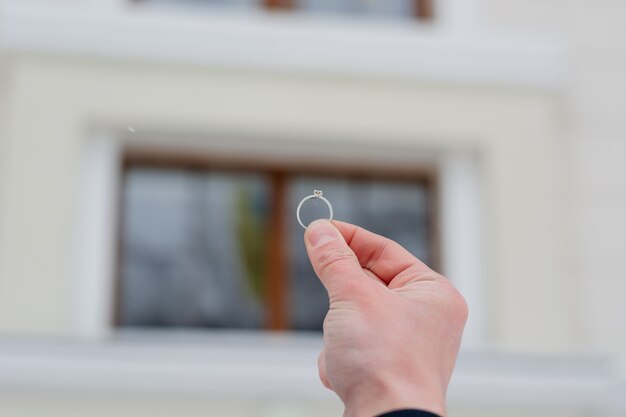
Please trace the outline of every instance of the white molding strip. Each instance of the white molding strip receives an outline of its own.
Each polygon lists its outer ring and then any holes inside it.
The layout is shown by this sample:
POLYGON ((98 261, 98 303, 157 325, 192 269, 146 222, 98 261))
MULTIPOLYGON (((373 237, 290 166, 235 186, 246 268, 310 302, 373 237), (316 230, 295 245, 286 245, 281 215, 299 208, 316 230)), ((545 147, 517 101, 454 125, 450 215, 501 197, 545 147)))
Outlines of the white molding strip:
POLYGON ((446 29, 446 25, 425 26, 414 22, 396 22, 316 17, 299 14, 294 15, 175 9, 143 6, 106 8, 53 5, 29 5, 19 0, 5 0, 0 16, 0 47, 10 51, 22 51, 129 60, 144 60, 168 63, 222 66, 220 67, 405 78, 439 82, 471 83, 560 89, 564 78, 564 62, 562 48, 558 43, 546 40, 505 39, 497 36, 446 29))
MULTIPOLYGON (((74 335, 98 339, 108 337, 112 330, 110 325, 114 270, 114 252, 116 234, 119 175, 119 148, 124 140, 121 130, 101 128, 95 130, 83 146, 80 198, 76 227, 74 302, 70 312, 74 335)), ((485 329, 488 325, 485 301, 482 296, 484 271, 482 254, 480 180, 478 161, 472 153, 438 153, 418 148, 382 148, 367 146, 352 152, 351 162, 392 165, 417 163, 419 157, 424 165, 438 165, 441 173, 441 219, 443 270, 465 296, 470 306, 470 316, 464 337, 464 348, 475 349, 487 347, 485 329)), ((233 153, 252 152, 258 158, 276 158, 277 149, 283 157, 299 160, 316 156, 329 162, 333 161, 333 154, 345 155, 341 144, 335 143, 332 147, 320 146, 318 142, 299 141, 291 144, 268 140, 251 141, 249 137, 233 135, 226 141, 204 140, 203 147, 188 147, 189 152, 204 152, 233 153)), ((158 148, 162 133, 137 133, 133 138, 149 135, 152 148, 158 148)), ((181 149, 184 135, 178 133, 176 146, 181 149)))
POLYGON ((443 154, 441 158, 440 179, 440 206, 443 272, 454 284, 464 296, 468 304, 470 312, 463 337, 463 346, 472 349, 484 348, 487 343, 487 329, 489 325, 485 293, 487 288, 484 282, 485 272, 483 215, 484 211, 482 194, 480 167, 478 155, 468 152, 452 152, 443 154))
MULTIPOLYGON (((320 337, 303 337, 208 334, 189 338, 158 335, 124 338, 106 343, 0 341, 0 390, 33 390, 110 393, 129 393, 181 395, 202 395, 206 397, 276 399, 330 401, 333 397, 318 381, 316 360, 321 344, 320 337)), ((594 415, 606 415, 624 405, 624 399, 617 395, 624 383, 611 372, 609 360, 595 357, 568 357, 533 355, 521 355, 465 352, 461 355, 449 395, 449 404, 478 407, 516 407, 590 411, 594 415)))
POLYGON ((77 213, 75 227, 74 273, 72 307, 68 312, 70 316, 68 322, 73 323, 73 334, 80 337, 101 338, 107 336, 111 329, 110 323, 112 312, 116 256, 115 251, 117 238, 119 181, 120 173, 120 145, 115 134, 107 130, 102 129, 97 131, 83 143, 79 189, 77 195, 77 213))

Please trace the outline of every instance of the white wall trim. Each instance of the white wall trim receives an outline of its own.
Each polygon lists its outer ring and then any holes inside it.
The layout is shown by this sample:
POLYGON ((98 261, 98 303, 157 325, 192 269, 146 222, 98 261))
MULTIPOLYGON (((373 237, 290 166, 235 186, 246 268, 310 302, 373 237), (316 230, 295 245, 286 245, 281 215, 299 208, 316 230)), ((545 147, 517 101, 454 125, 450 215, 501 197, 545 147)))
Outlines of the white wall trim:
POLYGON ((115 247, 117 239, 120 153, 119 142, 113 133, 101 130, 96 132, 83 143, 82 150, 80 180, 78 194, 75 249, 72 259, 75 260, 74 270, 73 303, 69 312, 69 322, 73 324, 75 335, 90 338, 99 338, 108 335, 111 330, 111 325, 116 259, 115 247))
POLYGON ((436 7, 437 23, 445 31, 459 35, 475 34, 480 29, 478 0, 439 0, 435 3, 436 7))
POLYGON ((482 189, 479 160, 478 156, 470 152, 452 152, 442 157, 440 173, 440 207, 443 272, 466 298, 470 311, 463 339, 463 347, 476 349, 485 347, 488 322, 487 317, 485 274, 483 212, 482 204, 485 200, 482 189))
POLYGON ((414 22, 406 22, 313 17, 304 15, 224 12, 216 10, 209 12, 153 7, 84 7, 53 5, 29 5, 19 0, 6 0, 0 12, 0 47, 13 51, 61 54, 75 56, 196 65, 213 65, 236 68, 406 78, 419 80, 549 88, 559 88, 565 77, 562 47, 556 42, 546 39, 537 40, 507 39, 489 34, 481 34, 462 25, 425 26, 414 22))
MULTIPOLYGON (((111 326, 114 281, 116 260, 114 250, 117 240, 120 150, 123 140, 119 130, 103 128, 94 132, 84 145, 79 208, 76 225, 77 233, 75 257, 76 261, 75 292, 73 310, 69 312, 77 335, 92 338, 106 337, 114 330, 111 326)), ((464 295, 472 311, 464 335, 464 348, 479 349, 487 346, 485 331, 487 318, 484 294, 484 272, 480 169, 476 155, 469 153, 453 153, 429 151, 416 147, 412 149, 376 148, 368 147, 356 152, 352 161, 375 161, 380 164, 420 163, 427 166, 439 165, 440 225, 443 271, 464 295)), ((273 144, 269 141, 252 141, 245 135, 232 135, 228 141, 204 140, 200 143, 184 145, 179 133, 176 144, 179 149, 186 149, 190 152, 223 153, 233 149, 245 149, 261 158, 275 158, 277 154, 266 151, 268 146, 296 159, 315 156, 333 163, 333 154, 342 148, 337 143, 331 149, 301 142, 273 144)), ((168 146, 167 141, 159 139, 162 135, 155 133, 137 132, 134 139, 140 143, 147 137, 153 138, 151 147, 168 146)))
MULTIPOLYGON (((316 360, 321 344, 319 338, 296 341, 281 337, 254 337, 208 336, 187 340, 160 339, 156 337, 136 337, 104 344, 64 343, 33 343, 0 341, 0 389, 78 393, 82 392, 148 394, 159 395, 166 392, 171 399, 179 395, 200 395, 206 398, 250 398, 272 400, 288 398, 294 400, 337 401, 332 393, 322 387, 318 379, 316 360)), ((465 352, 460 356, 449 394, 450 405, 489 407, 517 407, 565 410, 583 410, 595 416, 623 408, 625 398, 615 395, 624 383, 610 370, 610 360, 598 357, 559 357, 465 352)))

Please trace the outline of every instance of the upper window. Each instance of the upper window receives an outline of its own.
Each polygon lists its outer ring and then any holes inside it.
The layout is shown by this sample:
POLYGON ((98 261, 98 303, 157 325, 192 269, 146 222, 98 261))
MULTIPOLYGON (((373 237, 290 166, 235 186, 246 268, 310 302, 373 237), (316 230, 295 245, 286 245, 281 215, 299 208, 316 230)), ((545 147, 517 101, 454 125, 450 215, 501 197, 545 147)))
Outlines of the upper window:
POLYGON ((432 20, 434 13, 434 0, 134 0, 149 3, 162 3, 188 5, 200 5, 237 8, 300 11, 311 13, 325 13, 356 16, 374 16, 399 18, 410 17, 422 20, 432 20))
MULTIPOLYGON (((303 330, 320 330, 328 307, 328 299, 308 260, 303 242, 303 231, 295 217, 297 203, 314 189, 321 189, 333 205, 338 219, 354 223, 396 240, 417 256, 429 263, 435 262, 432 207, 434 186, 432 175, 419 171, 398 175, 383 171, 362 172, 290 169, 278 167, 239 166, 200 158, 155 158, 148 155, 136 154, 127 157, 123 179, 121 249, 116 324, 123 327, 208 328, 303 330)), ((303 207, 301 214, 305 223, 328 215, 326 205, 313 199, 303 207)))

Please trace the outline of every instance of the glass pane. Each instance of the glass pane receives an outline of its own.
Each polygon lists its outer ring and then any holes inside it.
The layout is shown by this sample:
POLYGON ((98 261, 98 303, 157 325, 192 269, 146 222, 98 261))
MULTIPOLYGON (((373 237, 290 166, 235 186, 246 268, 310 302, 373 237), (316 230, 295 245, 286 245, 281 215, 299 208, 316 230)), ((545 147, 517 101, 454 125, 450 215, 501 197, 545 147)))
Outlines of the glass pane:
POLYGON ((257 8, 261 6, 261 0, 143 0, 143 2, 154 4, 175 4, 183 6, 200 6, 241 8, 248 9, 257 8))
POLYGON ((354 15, 389 16, 392 17, 413 17, 414 0, 296 0, 297 9, 313 12, 325 12, 341 14, 354 15))
MULTIPOLYGON (((327 294, 314 273, 307 256, 303 242, 303 230, 295 219, 295 211, 298 203, 305 196, 312 194, 314 189, 320 189, 333 206, 336 219, 353 223, 398 242, 423 261, 430 262, 430 255, 428 243, 428 221, 427 214, 428 194, 426 188, 419 183, 397 182, 373 180, 363 180, 298 177, 289 186, 287 199, 288 203, 288 213, 293 213, 294 219, 289 223, 288 236, 289 281, 291 290, 289 296, 288 306, 292 328, 304 330, 320 330, 328 307, 327 294)), ((307 224, 315 218, 328 217, 328 210, 323 202, 316 200, 304 204, 301 212, 304 224, 307 224)))
MULTIPOLYGON (((353 16, 366 16, 400 18, 414 18, 415 0, 293 0, 294 10, 306 13, 316 13, 353 16)), ((209 9, 214 7, 219 8, 228 8, 242 10, 262 10, 264 2, 260 0, 142 0, 143 2, 153 4, 175 4, 179 6, 208 6, 209 9)), ((284 3, 288 5, 289 1, 284 3)))
POLYGON ((123 214, 124 218, 120 313, 120 326, 150 326, 254 328, 264 327, 265 311, 263 302, 264 248, 263 236, 267 217, 268 180, 263 176, 213 172, 196 172, 179 169, 156 169, 136 168, 129 171, 125 182, 123 214))

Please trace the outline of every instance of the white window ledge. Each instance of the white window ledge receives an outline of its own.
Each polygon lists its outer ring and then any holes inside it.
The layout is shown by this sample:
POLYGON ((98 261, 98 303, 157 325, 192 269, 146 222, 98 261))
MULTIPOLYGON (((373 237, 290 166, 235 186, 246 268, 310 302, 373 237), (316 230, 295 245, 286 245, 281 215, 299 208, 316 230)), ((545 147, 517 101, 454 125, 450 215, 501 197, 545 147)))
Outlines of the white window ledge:
POLYGON ((493 34, 474 32, 466 33, 447 30, 445 25, 424 25, 414 22, 318 17, 299 14, 294 15, 177 9, 167 9, 139 5, 103 8, 54 5, 29 5, 20 0, 5 0, 0 13, 0 47, 10 51, 37 52, 78 56, 199 65, 214 65, 223 67, 371 76, 396 77, 439 82, 473 83, 548 88, 559 88, 565 79, 562 48, 558 43, 546 40, 506 39, 493 34))
MULTIPOLYGON (((107 342, 35 341, 0 340, 0 390, 45 390, 49 392, 77 392, 162 394, 236 398, 248 397, 271 400, 281 398, 327 401, 333 397, 318 381, 316 362, 322 339, 317 335, 265 335, 238 333, 222 333, 201 335, 167 334, 143 332, 114 338, 107 342)), ((625 385, 606 358, 579 356, 514 355, 479 352, 463 352, 460 357, 450 390, 449 400, 451 404, 484 407, 516 406, 596 411, 609 413, 626 410, 623 396, 618 395, 625 385)))

